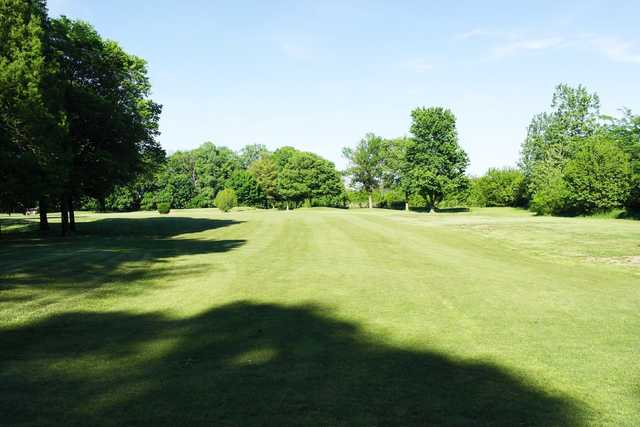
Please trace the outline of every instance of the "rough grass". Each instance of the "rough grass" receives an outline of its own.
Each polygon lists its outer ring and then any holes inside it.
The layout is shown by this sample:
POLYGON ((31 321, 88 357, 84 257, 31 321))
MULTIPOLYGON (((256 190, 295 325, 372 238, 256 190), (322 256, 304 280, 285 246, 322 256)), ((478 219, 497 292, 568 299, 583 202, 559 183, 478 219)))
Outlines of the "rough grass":
POLYGON ((79 213, 79 233, 69 238, 39 238, 32 230, 34 218, 0 216, 3 234, 0 244, 0 425, 432 425, 640 425, 640 264, 609 262, 640 255, 640 222, 615 219, 533 217, 522 210, 484 209, 470 212, 428 214, 373 210, 300 209, 293 212, 248 210, 223 214, 213 209, 173 211, 168 215, 141 213, 104 215, 79 213))

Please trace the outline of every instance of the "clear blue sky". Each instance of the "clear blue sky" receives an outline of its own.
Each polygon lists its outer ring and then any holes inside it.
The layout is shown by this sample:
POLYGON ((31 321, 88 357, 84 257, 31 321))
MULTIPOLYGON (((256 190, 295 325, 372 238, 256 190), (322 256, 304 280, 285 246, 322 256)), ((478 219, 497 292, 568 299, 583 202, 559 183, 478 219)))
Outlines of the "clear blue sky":
POLYGON ((377 2, 317 1, 270 2, 266 1, 49 0, 50 14, 56 16, 61 14, 90 21, 102 35, 118 41, 128 51, 148 60, 155 100, 163 104, 160 141, 167 151, 194 148, 206 140, 235 149, 249 143, 263 143, 272 149, 286 144, 318 153, 344 167, 340 148, 354 144, 368 131, 390 138, 408 133, 410 111, 413 107, 440 105, 450 108, 457 115, 460 141, 471 157, 470 173, 478 174, 493 166, 514 165, 531 116, 548 108, 556 83, 583 84, 600 95, 603 113, 614 114, 624 105, 640 113, 640 1, 562 1, 500 2, 456 1, 377 2))

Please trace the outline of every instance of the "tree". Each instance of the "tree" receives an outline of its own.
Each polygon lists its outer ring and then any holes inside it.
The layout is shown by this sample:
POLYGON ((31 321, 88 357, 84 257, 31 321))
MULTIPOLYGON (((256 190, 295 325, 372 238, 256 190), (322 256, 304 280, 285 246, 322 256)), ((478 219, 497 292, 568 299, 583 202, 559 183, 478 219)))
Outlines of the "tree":
POLYGON ((309 189, 306 184, 301 170, 297 167, 296 163, 292 162, 285 165, 283 169, 278 173, 277 180, 277 193, 285 201, 286 210, 290 209, 290 203, 297 203, 304 199, 309 193, 309 189))
POLYGON ((0 2, 0 182, 0 211, 9 212, 23 211, 40 203, 40 226, 42 231, 48 230, 46 195, 55 193, 62 174, 60 167, 66 161, 59 149, 62 127, 60 123, 62 117, 55 103, 58 93, 53 77, 56 71, 50 60, 51 51, 48 41, 48 18, 44 1, 4 0, 0 2))
MULTIPOLYGON (((540 162, 556 162, 560 168, 575 152, 578 147, 576 142, 597 132, 600 126, 599 98, 596 93, 589 93, 585 87, 580 85, 575 88, 560 83, 555 89, 552 100, 550 113, 544 113, 536 115, 529 126, 526 138, 522 145, 521 152, 520 166, 523 170, 528 188, 534 180, 533 174, 536 164, 540 162)), ((529 193, 534 195, 534 189, 529 188, 529 193)))
POLYGON ((265 156, 269 155, 270 153, 266 146, 262 144, 249 144, 242 148, 238 156, 240 164, 243 169, 247 169, 251 164, 265 156))
POLYGON ((588 214, 612 209, 620 206, 628 199, 632 169, 627 154, 612 141, 604 136, 597 135, 589 138, 578 150, 574 157, 568 161, 564 170, 564 180, 568 189, 567 202, 571 213, 588 214))
POLYGON ((68 175, 62 182, 63 189, 60 200, 64 234, 67 224, 67 217, 72 231, 75 227, 73 214, 74 200, 86 194, 101 201, 118 185, 125 185, 140 172, 144 164, 144 156, 163 153, 156 139, 161 106, 149 99, 150 87, 145 60, 126 53, 116 42, 105 40, 87 23, 63 18, 51 20, 50 39, 53 53, 53 60, 58 68, 57 83, 63 93, 61 106, 65 114, 67 132, 64 139, 63 150, 71 158, 68 175))
POLYGON ((372 192, 380 184, 383 173, 383 148, 384 142, 382 138, 369 132, 359 143, 354 149, 349 147, 343 148, 343 155, 349 162, 349 166, 346 172, 351 178, 352 183, 359 185, 368 195, 368 204, 369 208, 373 208, 372 196, 372 192))
POLYGON ((629 197, 625 204, 628 209, 640 210, 640 116, 634 116, 629 109, 623 109, 623 118, 615 119, 610 118, 607 128, 607 133, 608 137, 615 141, 620 148, 627 154, 630 160, 632 169, 632 175, 630 185, 631 187, 629 197))
POLYGON ((254 176, 245 170, 240 170, 235 172, 233 176, 228 180, 227 185, 228 187, 233 189, 237 195, 238 203, 245 206, 259 206, 263 201, 265 197, 261 188, 254 176))
POLYGON ((236 194, 233 189, 227 188, 217 193, 215 200, 215 204, 217 208, 224 212, 227 212, 238 205, 238 202, 236 194))
POLYGON ((405 167, 407 148, 411 141, 409 138, 403 137, 388 140, 384 140, 382 152, 382 181, 385 187, 402 193, 404 198, 405 210, 409 211, 409 202, 408 204, 409 194, 406 190, 409 188, 409 185, 403 185, 403 171, 405 167))
POLYGON ((412 120, 411 131, 413 137, 407 147, 403 173, 403 185, 408 194, 418 194, 424 198, 426 205, 427 212, 431 212, 444 197, 448 193, 465 184, 465 170, 468 164, 467 154, 459 147, 454 114, 450 110, 439 107, 419 108, 412 111, 412 120))
POLYGON ((271 156, 266 155, 255 161, 249 166, 249 172, 253 175, 261 189, 265 198, 264 201, 264 206, 267 208, 273 205, 278 195, 277 190, 277 181, 278 173, 275 162, 273 161, 271 156))

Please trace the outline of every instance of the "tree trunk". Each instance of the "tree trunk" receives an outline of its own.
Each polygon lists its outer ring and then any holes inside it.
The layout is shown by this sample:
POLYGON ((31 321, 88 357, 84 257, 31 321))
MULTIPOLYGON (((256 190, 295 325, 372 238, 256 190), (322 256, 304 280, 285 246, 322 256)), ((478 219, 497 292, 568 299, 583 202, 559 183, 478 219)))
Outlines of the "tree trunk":
POLYGON ((67 198, 67 205, 69 216, 69 222, 70 228, 69 226, 70 231, 74 232, 76 231, 75 218, 73 203, 73 199, 71 195, 70 194, 67 198))
POLYGON ((39 228, 40 232, 45 233, 49 231, 49 225, 48 221, 47 212, 48 208, 46 199, 44 197, 39 199, 39 228))
POLYGON ((373 207, 372 199, 372 195, 370 192, 368 195, 368 205, 369 209, 372 209, 373 207))
POLYGON ((98 211, 99 212, 104 212, 105 210, 105 201, 103 197, 101 197, 97 199, 98 211))
POLYGON ((64 195, 61 198, 61 232, 62 236, 66 236, 68 233, 69 221, 67 203, 67 199, 64 195))

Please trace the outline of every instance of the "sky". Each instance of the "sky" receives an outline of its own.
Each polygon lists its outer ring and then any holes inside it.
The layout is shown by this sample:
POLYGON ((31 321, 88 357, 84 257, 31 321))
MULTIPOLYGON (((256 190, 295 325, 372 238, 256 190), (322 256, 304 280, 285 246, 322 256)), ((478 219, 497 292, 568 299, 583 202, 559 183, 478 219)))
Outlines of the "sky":
POLYGON ((152 98, 163 105, 160 142, 168 152, 195 148, 207 140, 237 150, 246 144, 261 143, 272 149, 287 145, 321 154, 343 169, 342 147, 355 145, 369 131, 386 138, 409 135, 410 111, 416 107, 445 106, 456 114, 460 143, 470 156, 470 174, 483 174, 489 167, 516 166, 528 123, 535 114, 549 109, 553 89, 558 83, 581 84, 600 95, 602 113, 617 115, 622 106, 640 113, 640 1, 395 1, 280 1, 48 0, 50 16, 62 15, 90 22, 102 36, 118 41, 125 50, 147 60, 153 91, 152 98))

